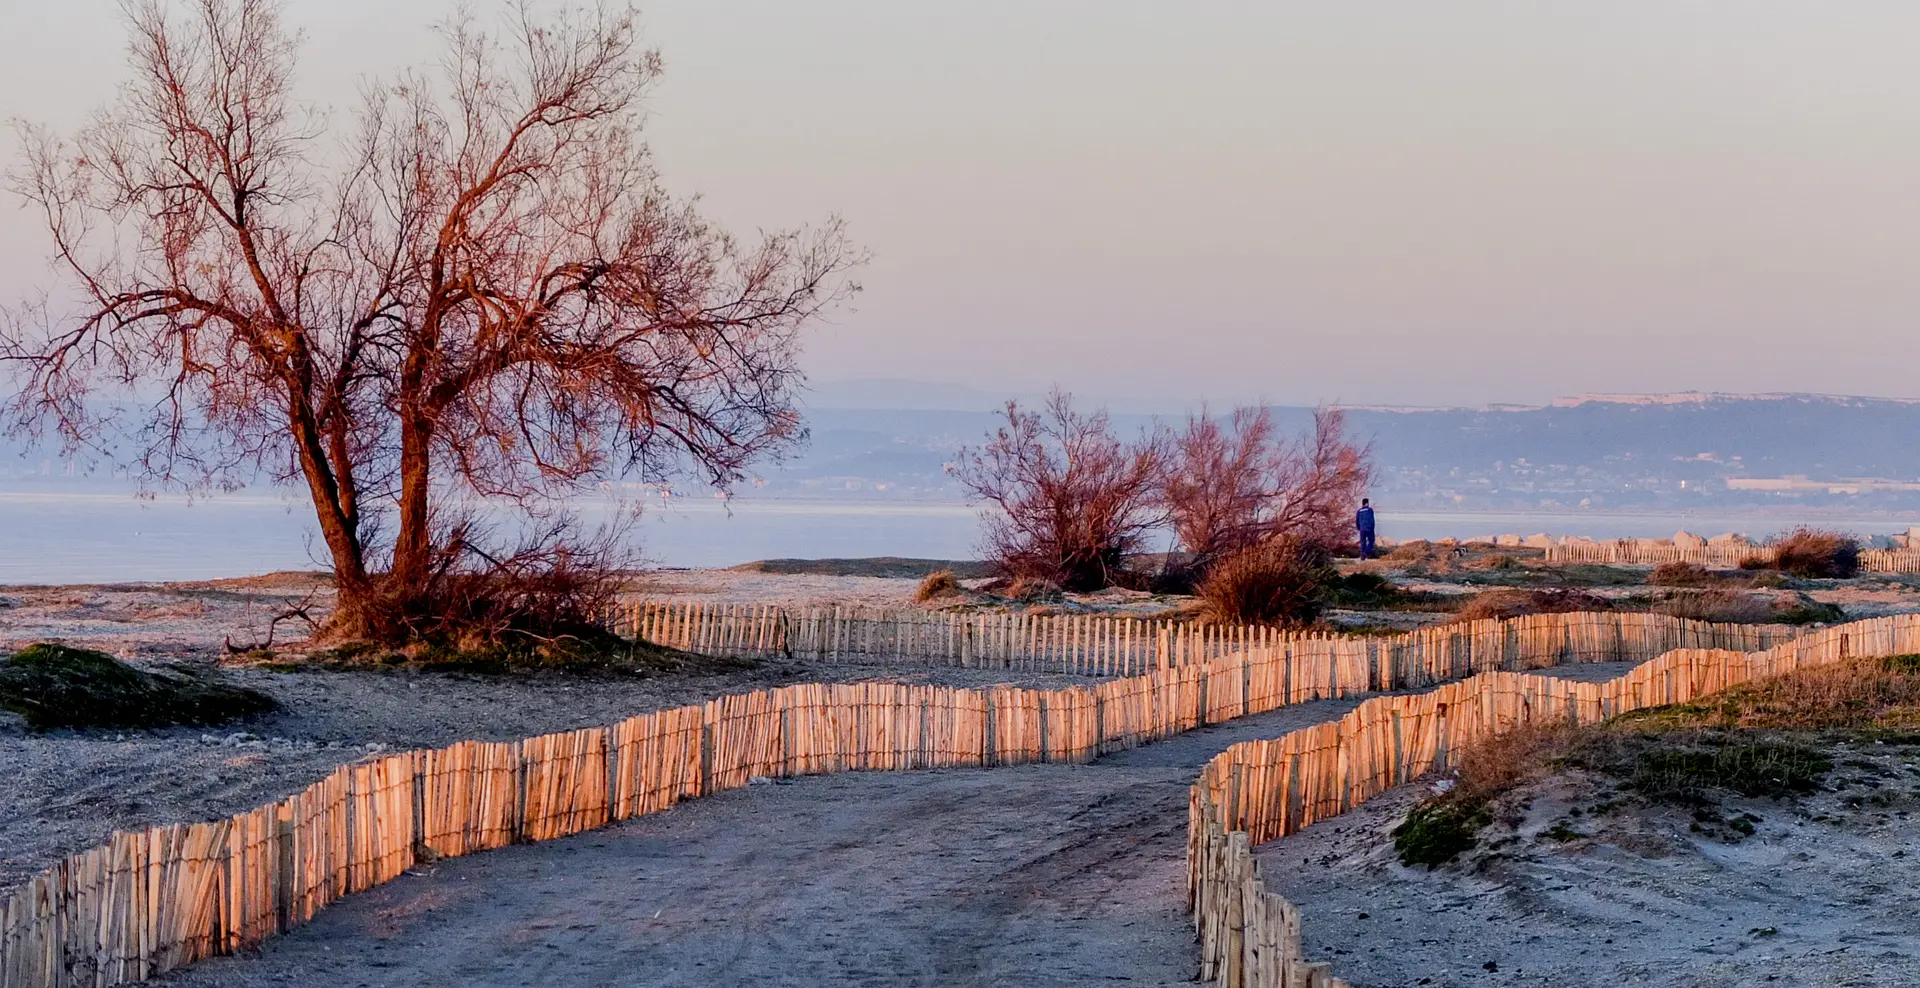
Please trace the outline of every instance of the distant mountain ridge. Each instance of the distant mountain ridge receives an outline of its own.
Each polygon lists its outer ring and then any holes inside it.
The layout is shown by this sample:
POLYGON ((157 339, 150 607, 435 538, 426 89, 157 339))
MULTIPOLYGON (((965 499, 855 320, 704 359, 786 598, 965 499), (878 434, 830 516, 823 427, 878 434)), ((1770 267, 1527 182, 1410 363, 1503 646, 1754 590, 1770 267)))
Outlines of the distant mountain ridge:
MULTIPOLYGON (((1653 395, 1587 394, 1538 405, 1496 404, 1472 409, 1344 405, 1353 434, 1372 443, 1379 474, 1376 489, 1402 508, 1496 510, 1577 509, 1678 511, 1783 507, 1895 513, 1920 510, 1920 400, 1818 394, 1683 392, 1653 395)), ((982 443, 998 423, 994 409, 1007 398, 977 389, 884 381, 815 390, 804 415, 812 437, 807 448, 782 463, 762 464, 756 488, 768 495, 954 500, 963 493, 947 470, 963 446, 982 443), (905 388, 932 405, 973 404, 971 409, 834 406, 828 400, 898 398, 905 388)), ((0 438, 0 482, 17 489, 117 483, 106 468, 72 473, 57 455, 27 451, 0 438)), ((1159 422, 1180 425, 1185 414, 1143 415, 1150 401, 1115 408, 1112 422, 1125 435, 1159 422)), ((1312 408, 1282 405, 1273 409, 1281 429, 1295 434, 1311 425, 1312 408)))
POLYGON ((1421 412, 1497 411, 1512 412, 1538 411, 1548 408, 1569 408, 1592 404, 1655 406, 1770 401, 1837 404, 1855 406, 1878 404, 1911 406, 1920 404, 1920 399, 1839 395, 1801 392, 1742 393, 1686 391, 1682 392, 1640 394, 1620 393, 1585 393, 1577 396, 1557 398, 1546 404, 1496 403, 1480 406, 1408 406, 1373 404, 1342 404, 1337 407, 1355 410, 1408 413, 1421 412))
MULTIPOLYGON (((1382 489, 1400 501, 1456 508, 1616 508, 1677 509, 1787 505, 1899 510, 1920 506, 1920 494, 1867 486, 1855 493, 1829 492, 1816 483, 1734 490, 1729 479, 1804 477, 1835 482, 1869 479, 1920 482, 1920 400, 1820 394, 1683 392, 1666 394, 1585 394, 1540 405, 1496 404, 1475 408, 1344 405, 1352 431, 1373 443, 1382 489)), ((978 443, 996 424, 989 411, 817 408, 810 414, 814 446, 769 480, 814 489, 885 489, 931 496, 959 494, 942 469, 963 444, 978 443)), ((1274 409, 1282 428, 1296 432, 1310 424, 1312 409, 1285 405, 1274 409)), ((1152 415, 1115 413, 1114 424, 1125 433, 1153 423, 1152 415)), ((1160 416, 1158 421, 1179 423, 1184 416, 1160 416)))

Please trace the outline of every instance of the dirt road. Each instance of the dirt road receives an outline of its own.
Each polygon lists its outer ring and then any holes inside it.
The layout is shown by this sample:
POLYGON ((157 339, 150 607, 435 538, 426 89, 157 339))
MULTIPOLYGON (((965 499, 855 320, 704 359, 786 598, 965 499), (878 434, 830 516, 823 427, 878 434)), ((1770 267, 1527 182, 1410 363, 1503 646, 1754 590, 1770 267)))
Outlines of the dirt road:
POLYGON ((334 906, 305 928, 269 942, 257 956, 214 960, 168 979, 173 985, 494 986, 1154 986, 1190 983, 1196 963, 1184 901, 1186 789, 1205 760, 1235 741, 1280 734, 1343 714, 1358 701, 1323 701, 1208 728, 1085 765, 826 776, 748 787, 574 838, 446 861, 334 906))

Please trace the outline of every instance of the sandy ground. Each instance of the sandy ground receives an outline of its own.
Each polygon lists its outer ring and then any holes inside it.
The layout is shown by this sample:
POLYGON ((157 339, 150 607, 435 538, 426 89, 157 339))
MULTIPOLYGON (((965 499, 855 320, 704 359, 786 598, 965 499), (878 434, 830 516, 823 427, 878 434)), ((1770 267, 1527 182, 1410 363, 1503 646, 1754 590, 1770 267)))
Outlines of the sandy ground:
POLYGON ((19 718, 0 711, 0 763, 8 774, 5 799, 0 801, 0 890, 9 887, 68 854, 96 845, 117 829, 211 819, 245 810, 304 788, 341 764, 378 752, 445 745, 461 739, 512 740, 548 732, 604 725, 641 713, 794 682, 884 680, 978 687, 1008 681, 1054 688, 1086 680, 1066 676, 957 669, 905 670, 870 666, 769 663, 717 674, 647 677, 559 675, 493 676, 403 671, 277 672, 249 669, 228 670, 229 678, 270 693, 282 704, 281 712, 250 722, 220 728, 127 732, 28 732, 19 718))
MULTIPOLYGON (((1359 700, 1315 702, 1210 727, 1083 765, 835 775, 750 786, 577 837, 440 862, 328 909, 311 925, 267 943, 253 956, 212 961, 171 979, 192 986, 345 985, 981 985, 1062 986, 1189 984, 1197 964, 1184 899, 1187 789, 1206 760, 1241 739, 1270 738, 1342 715, 1359 700)), ((1620 674, 1625 663, 1555 669, 1554 674, 1597 681, 1620 674)))
POLYGON ((1256 850, 1270 887, 1302 906, 1304 946, 1358 988, 1410 985, 1514 987, 1525 986, 1618 985, 1719 988, 1775 983, 1800 986, 1920 986, 1920 847, 1920 820, 1920 749, 1872 745, 1839 756, 1832 789, 1798 801, 1729 800, 1719 812, 1728 819, 1746 812, 1760 821, 1749 838, 1712 823, 1699 832, 1687 810, 1634 803, 1595 816, 1603 782, 1578 774, 1549 780, 1518 793, 1516 822, 1498 821, 1482 832, 1480 847, 1438 871, 1405 868, 1394 858, 1390 831, 1427 792, 1422 784, 1400 788, 1345 815, 1256 850))
POLYGON ((440 862, 326 910, 313 924, 266 944, 256 956, 212 961, 167 980, 191 986, 340 985, 500 986, 885 985, 1156 986, 1190 984, 1196 963, 1184 902, 1186 790, 1203 762, 1232 742, 1276 735, 1344 714, 1354 701, 1323 701, 1212 727, 1085 765, 838 775, 747 787, 578 837, 440 862))
MULTIPOLYGON (((316 575, 291 573, 239 579, 188 583, 0 587, 0 652, 38 641, 57 640, 126 657, 217 658, 226 655, 228 642, 240 649, 269 642, 283 651, 306 636, 310 626, 297 618, 275 619, 304 604, 313 620, 323 620, 331 608, 331 593, 316 575)), ((693 599, 712 602, 803 607, 816 604, 869 607, 913 607, 919 580, 872 577, 769 574, 736 570, 667 570, 637 579, 629 597, 654 600, 693 599)), ((1116 589, 1071 597, 1051 607, 1056 610, 1095 611, 1142 616, 1164 614, 1179 600, 1116 589)))

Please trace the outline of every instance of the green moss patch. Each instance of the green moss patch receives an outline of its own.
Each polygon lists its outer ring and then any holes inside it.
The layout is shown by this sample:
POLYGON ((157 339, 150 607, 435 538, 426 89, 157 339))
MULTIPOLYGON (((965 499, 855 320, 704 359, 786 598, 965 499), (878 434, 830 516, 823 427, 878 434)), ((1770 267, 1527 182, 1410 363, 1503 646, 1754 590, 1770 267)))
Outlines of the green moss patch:
POLYGON ((32 730, 64 728, 147 728, 177 725, 212 726, 266 713, 276 709, 277 703, 264 693, 226 683, 212 673, 176 665, 147 672, 100 652, 52 644, 35 644, 0 662, 0 707, 22 715, 32 730))
POLYGON ((1409 866, 1424 865, 1431 869, 1450 862, 1477 844, 1479 830, 1491 822, 1491 813, 1486 803, 1476 799, 1442 797, 1414 808, 1392 833, 1396 852, 1403 863, 1409 866))

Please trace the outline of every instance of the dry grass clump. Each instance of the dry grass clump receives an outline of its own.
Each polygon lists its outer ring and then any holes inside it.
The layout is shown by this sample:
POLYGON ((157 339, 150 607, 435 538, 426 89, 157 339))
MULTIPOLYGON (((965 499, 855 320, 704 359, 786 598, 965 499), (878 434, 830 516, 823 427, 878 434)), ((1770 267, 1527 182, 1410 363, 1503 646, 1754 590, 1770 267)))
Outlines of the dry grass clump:
POLYGON ((1854 577, 1859 570, 1860 543, 1856 537, 1837 531, 1800 527, 1769 540, 1774 552, 1772 560, 1756 557, 1742 560, 1741 569, 1782 571, 1796 577, 1811 579, 1828 578, 1842 579, 1854 577))
POLYGON ((1658 564, 1649 575, 1646 582, 1652 586, 1675 587, 1699 587, 1711 585, 1715 580, 1704 565, 1692 563, 1676 561, 1658 564))
POLYGON ((1649 606, 1653 613, 1688 619, 1718 623, 1767 623, 1776 619, 1776 611, 1771 601, 1743 593, 1721 590, 1704 590, 1668 593, 1655 598, 1649 606))
POLYGON ((951 569, 942 569, 928 574, 921 582, 915 591, 915 601, 923 603, 963 595, 964 589, 951 569))
POLYGON ((1920 656, 1908 655, 1889 658, 1866 658, 1809 668, 1747 684, 1693 702, 1626 714, 1618 720, 1639 730, 1659 730, 1679 727, 1752 730, 1814 730, 1920 726, 1920 656))
MULTIPOLYGON (((1503 796, 1564 767, 1584 768, 1614 778, 1625 789, 1653 802, 1711 808, 1723 793, 1779 799, 1816 791, 1835 762, 1820 746, 1819 732, 1897 732, 1908 737, 1920 724, 1920 655, 1868 658, 1801 670, 1736 687, 1696 701, 1628 713, 1603 724, 1575 727, 1562 723, 1525 725, 1462 750, 1454 762, 1453 788, 1415 808, 1394 832, 1396 851, 1405 863, 1439 866, 1477 845, 1477 831, 1495 819, 1503 796)), ((1748 825, 1732 824, 1735 834, 1753 832, 1748 825)), ((1705 809, 1696 819, 1720 819, 1705 809)))
POLYGON ((1454 547, 1444 543, 1436 543, 1419 539, 1403 541, 1379 558, 1389 562, 1408 563, 1431 563, 1438 562, 1450 556, 1454 547))
POLYGON ((62 728, 150 728, 176 725, 213 726, 276 710, 277 703, 265 693, 225 683, 209 672, 177 665, 146 672, 101 652, 45 643, 31 646, 0 662, 0 707, 20 714, 34 731, 62 728))
POLYGON ((1601 596, 1570 588, 1546 588, 1533 590, 1495 590, 1477 594, 1455 613, 1458 620, 1505 619, 1533 614, 1602 611, 1614 609, 1612 602, 1601 596))
POLYGON ((1057 602, 1063 600, 1065 595, 1063 589, 1057 584, 1047 580, 1018 575, 1004 585, 1004 593, 1010 598, 1024 602, 1057 602))
POLYGON ((1567 746, 1576 729, 1561 723, 1525 724, 1460 751, 1454 761, 1455 776, 1450 790, 1415 807, 1393 832, 1396 853, 1407 866, 1424 865, 1435 869, 1478 845, 1478 831, 1494 821, 1496 799, 1547 774, 1556 754, 1567 746))
POLYGON ((1325 550, 1315 545, 1291 540, 1281 540, 1227 556, 1212 567, 1196 589, 1207 619, 1218 623, 1271 625, 1297 627, 1313 624, 1327 608, 1339 579, 1325 550))

